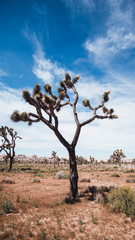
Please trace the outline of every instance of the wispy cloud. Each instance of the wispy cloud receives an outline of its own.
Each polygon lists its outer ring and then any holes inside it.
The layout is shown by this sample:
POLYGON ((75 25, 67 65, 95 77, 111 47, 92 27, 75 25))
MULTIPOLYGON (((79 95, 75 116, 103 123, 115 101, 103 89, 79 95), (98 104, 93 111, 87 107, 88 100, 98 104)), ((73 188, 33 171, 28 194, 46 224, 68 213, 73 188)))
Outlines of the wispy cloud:
POLYGON ((31 42, 34 48, 33 61, 33 66, 32 70, 34 74, 35 74, 37 78, 43 81, 43 83, 50 83, 50 84, 55 80, 53 79, 58 78, 62 79, 65 74, 66 71, 67 73, 67 70, 59 66, 60 65, 56 62, 53 62, 49 59, 47 58, 44 50, 43 49, 41 41, 39 41, 35 32, 31 32, 29 29, 28 25, 26 25, 24 31, 23 29, 23 33, 26 39, 30 42, 31 42))
POLYGON ((36 33, 30 33, 28 27, 26 26, 24 33, 25 37, 32 43, 35 49, 35 51, 33 55, 33 60, 34 60, 33 64, 33 68, 32 70, 36 77, 42 80, 44 84, 45 83, 51 83, 55 80, 53 79, 60 79, 62 80, 65 75, 66 72, 72 73, 71 71, 65 68, 63 68, 56 62, 54 62, 47 58, 44 50, 43 49, 41 42, 38 39, 36 35, 36 33))
POLYGON ((134 19, 133 12, 134 6, 131 4, 127 4, 125 10, 123 6, 123 1, 115 1, 109 0, 110 12, 109 18, 107 22, 107 29, 106 34, 103 35, 105 36, 98 36, 94 39, 89 39, 86 41, 84 45, 90 54, 93 54, 95 58, 95 62, 98 64, 104 65, 104 66, 109 64, 114 57, 121 53, 125 53, 129 50, 135 48, 135 40, 134 19))
POLYGON ((51 83, 55 80, 53 79, 60 79, 62 80, 65 75, 66 72, 69 72, 71 74, 73 73, 65 68, 63 68, 56 62, 52 62, 50 59, 46 58, 45 53, 42 48, 42 46, 40 42, 39 42, 37 38, 35 40, 35 45, 36 49, 34 54, 33 55, 34 62, 33 71, 34 74, 45 83, 51 83))
POLYGON ((9 75, 4 71, 1 69, 0 70, 0 77, 5 76, 9 75))
POLYGON ((95 5, 94 0, 60 0, 63 1, 66 5, 67 7, 71 7, 69 8, 74 12, 72 13, 79 12, 79 14, 81 10, 81 12, 88 11, 90 12, 94 9, 95 5))

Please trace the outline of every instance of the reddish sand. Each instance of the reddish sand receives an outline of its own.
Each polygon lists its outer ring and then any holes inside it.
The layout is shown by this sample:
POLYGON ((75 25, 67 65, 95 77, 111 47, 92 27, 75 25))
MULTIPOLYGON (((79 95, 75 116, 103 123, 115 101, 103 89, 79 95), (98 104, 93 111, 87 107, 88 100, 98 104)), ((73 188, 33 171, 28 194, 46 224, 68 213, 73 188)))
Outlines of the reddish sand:
MULTIPOLYGON (((62 201, 68 193, 69 187, 69 179, 58 179, 54 176, 49 176, 43 172, 41 176, 34 176, 34 174, 26 173, 0 173, 0 181, 9 179, 15 182, 14 184, 1 183, 2 190, 0 192, 0 202, 4 199, 10 199, 14 205, 14 209, 11 213, 7 214, 0 212, 0 240, 5 239, 14 240, 22 239, 26 240, 29 239, 42 240, 46 239, 49 240, 57 239, 65 240, 63 239, 72 240, 70 239, 80 240, 131 240, 135 239, 135 222, 132 222, 130 218, 125 217, 124 214, 120 214, 112 213, 107 207, 95 202, 90 201, 86 198, 81 198, 81 201, 71 205, 69 204, 62 204, 62 201)), ((126 183, 126 180, 131 173, 127 173, 116 171, 94 171, 92 172, 79 172, 79 179, 86 178, 90 178, 91 182, 79 182, 79 191, 84 190, 87 186, 92 185, 103 186, 101 185, 110 186, 110 185, 117 186, 128 185, 135 189, 135 183, 126 183), (120 177, 110 177, 115 172, 119 173, 120 177)))

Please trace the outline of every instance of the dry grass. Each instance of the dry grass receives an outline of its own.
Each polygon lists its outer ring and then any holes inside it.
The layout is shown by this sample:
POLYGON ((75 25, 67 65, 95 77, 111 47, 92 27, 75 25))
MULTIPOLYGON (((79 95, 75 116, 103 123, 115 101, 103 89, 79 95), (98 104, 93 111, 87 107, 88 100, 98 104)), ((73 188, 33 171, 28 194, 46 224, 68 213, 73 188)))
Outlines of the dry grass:
MULTIPOLYGON (((59 240, 102 240, 106 239, 111 240, 131 240, 135 239, 135 222, 132 222, 130 218, 125 217, 124 214, 119 214, 113 213, 103 205, 90 201, 86 198, 82 198, 81 201, 71 205, 63 204, 62 201, 68 193, 69 187, 69 179, 57 179, 53 170, 52 172, 42 166, 42 168, 38 167, 41 170, 36 172, 36 174, 40 174, 42 171, 42 176, 37 176, 35 181, 35 172, 30 173, 23 172, 7 173, 0 172, 1 191, 0 192, 0 202, 4 199, 8 199, 12 200, 14 207, 11 213, 6 214, 0 209, 1 212, 0 217, 0 240, 6 239, 11 240, 29 239, 40 240, 44 239, 51 240, 55 239, 59 240), (11 178, 16 184, 7 184, 1 181, 11 178)), ((135 188, 135 183, 126 183, 126 180, 129 174, 115 169, 115 173, 119 174, 120 178, 110 177, 113 172, 109 168, 105 171, 98 169, 91 170, 85 167, 81 167, 79 170, 79 179, 87 178, 91 180, 91 182, 79 182, 79 191, 84 190, 87 186, 92 185, 100 186, 104 185, 108 186, 112 185, 117 187, 127 185, 135 188)), ((69 170, 64 170, 67 175, 69 170)))

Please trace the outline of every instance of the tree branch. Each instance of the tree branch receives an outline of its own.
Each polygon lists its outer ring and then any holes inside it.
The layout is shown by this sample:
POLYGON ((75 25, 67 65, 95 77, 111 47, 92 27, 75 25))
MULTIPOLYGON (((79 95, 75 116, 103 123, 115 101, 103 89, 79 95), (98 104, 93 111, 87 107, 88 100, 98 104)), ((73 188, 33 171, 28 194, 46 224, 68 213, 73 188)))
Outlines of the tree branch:
POLYGON ((76 106, 79 98, 78 97, 78 92, 76 90, 74 84, 72 88, 72 89, 75 95, 75 100, 73 104, 73 112, 75 121, 77 125, 80 125, 79 118, 78 120, 78 115, 76 110, 76 106))
POLYGON ((81 127, 85 125, 90 123, 95 120, 96 116, 95 113, 91 118, 87 120, 80 124, 81 127))
POLYGON ((73 145, 74 149, 78 141, 81 129, 81 125, 79 125, 81 124, 77 125, 76 131, 72 142, 72 147, 73 145))

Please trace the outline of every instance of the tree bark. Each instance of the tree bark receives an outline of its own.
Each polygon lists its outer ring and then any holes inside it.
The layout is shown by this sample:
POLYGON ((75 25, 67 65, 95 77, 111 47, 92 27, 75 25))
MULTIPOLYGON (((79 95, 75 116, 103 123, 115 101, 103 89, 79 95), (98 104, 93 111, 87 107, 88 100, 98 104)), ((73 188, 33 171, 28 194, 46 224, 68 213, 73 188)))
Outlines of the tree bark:
POLYGON ((12 168, 13 161, 13 157, 10 156, 9 165, 8 172, 10 172, 12 168))
POLYGON ((69 196, 71 200, 72 201, 76 200, 78 197, 78 178, 77 165, 75 153, 75 149, 72 147, 70 147, 69 151, 68 149, 69 154, 69 158, 70 172, 70 191, 69 196))

